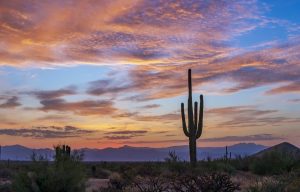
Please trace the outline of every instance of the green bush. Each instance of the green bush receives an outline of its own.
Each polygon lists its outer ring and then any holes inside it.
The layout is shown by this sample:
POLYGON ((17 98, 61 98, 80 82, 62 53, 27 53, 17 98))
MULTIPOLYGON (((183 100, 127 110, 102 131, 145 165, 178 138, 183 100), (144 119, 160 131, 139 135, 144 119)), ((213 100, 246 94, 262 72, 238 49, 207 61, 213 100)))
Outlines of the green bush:
POLYGON ((195 167, 195 172, 199 173, 200 174, 204 172, 204 173, 219 172, 225 172, 231 174, 235 172, 236 170, 234 166, 232 166, 231 160, 228 160, 227 162, 223 160, 216 160, 212 161, 199 161, 196 168, 195 167))
POLYGON ((250 164, 252 163, 252 158, 247 156, 245 157, 243 157, 239 155, 240 156, 236 156, 236 158, 230 160, 230 164, 237 170, 245 171, 249 171, 250 164))
POLYGON ((84 168, 81 162, 83 157, 84 156, 80 153, 76 151, 69 155, 64 154, 55 156, 55 160, 53 163, 48 161, 42 157, 37 157, 33 154, 32 161, 33 159, 31 168, 29 172, 22 172, 18 174, 13 183, 13 188, 15 192, 30 192, 34 191, 49 192, 83 192, 85 189, 85 173, 84 168))
POLYGON ((276 175, 291 171, 297 160, 292 156, 290 155, 273 151, 275 152, 270 152, 263 155, 262 157, 258 158, 254 158, 251 165, 250 164, 250 169, 253 173, 261 175, 276 175))

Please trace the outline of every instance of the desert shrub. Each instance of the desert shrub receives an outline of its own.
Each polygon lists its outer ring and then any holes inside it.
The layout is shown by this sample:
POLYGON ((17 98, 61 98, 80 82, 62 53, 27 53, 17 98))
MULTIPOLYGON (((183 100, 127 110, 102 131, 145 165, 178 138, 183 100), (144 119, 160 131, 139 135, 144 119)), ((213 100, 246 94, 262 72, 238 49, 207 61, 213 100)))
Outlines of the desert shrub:
POLYGON ((91 168, 93 178, 94 177, 96 177, 96 173, 97 169, 96 165, 93 165, 91 168))
POLYGON ((183 173, 186 169, 185 163, 180 161, 180 158, 176 155, 175 151, 170 151, 168 155, 169 156, 165 158, 165 162, 167 163, 168 170, 172 172, 183 173))
POLYGON ((179 157, 176 155, 175 151, 169 151, 168 155, 169 156, 165 158, 165 161, 168 163, 176 163, 180 161, 179 157))
POLYGON ((256 182, 254 185, 250 186, 247 190, 247 192, 283 192, 285 188, 285 183, 281 180, 277 180, 273 178, 266 178, 256 182))
POLYGON ((246 157, 248 156, 243 157, 240 155, 237 156, 233 159, 230 160, 230 164, 237 170, 245 171, 249 171, 249 167, 252 161, 251 157, 246 157))
POLYGON ((228 162, 217 162, 212 165, 214 165, 212 171, 216 171, 229 173, 233 173, 235 170, 235 168, 228 162))
POLYGON ((268 177, 264 177, 259 180, 257 180, 255 184, 251 186, 246 190, 249 192, 299 192, 300 190, 300 178, 298 174, 296 173, 290 173, 286 174, 268 177))
POLYGON ((293 156, 286 154, 274 151, 274 152, 267 153, 262 156, 263 157, 258 158, 254 158, 252 164, 250 165, 250 169, 253 173, 263 175, 267 175, 282 174, 282 173, 291 171, 293 166, 296 162, 297 161, 293 156))
POLYGON ((156 166, 150 163, 144 163, 140 165, 138 165, 135 169, 135 174, 138 175, 146 176, 147 175, 156 175, 160 173, 157 170, 156 166))
POLYGON ((295 162, 292 167, 292 172, 297 173, 299 176, 300 178, 300 160, 299 160, 295 162))
POLYGON ((225 172, 230 174, 235 172, 236 168, 232 166, 230 161, 226 162, 222 160, 216 160, 212 161, 202 161, 198 162, 198 166, 196 167, 195 172, 200 174, 204 172, 204 173, 219 172, 225 172))
POLYGON ((131 191, 146 192, 167 192, 171 189, 170 188, 168 181, 166 178, 160 177, 138 177, 134 179, 133 182, 130 187, 131 189, 131 191))
POLYGON ((13 188, 15 192, 39 191, 48 192, 83 192, 85 189, 85 175, 84 168, 81 162, 83 157, 84 156, 80 153, 76 151, 69 155, 60 155, 55 157, 55 161, 52 163, 41 157, 33 156, 32 166, 29 172, 22 172, 18 174, 13 183, 13 188))
POLYGON ((13 174, 11 170, 7 168, 1 168, 0 171, 0 178, 8 179, 12 177, 13 174))
POLYGON ((299 177, 294 179, 286 186, 285 190, 289 192, 299 192, 300 190, 300 179, 299 177))
POLYGON ((2 184, 4 185, 0 185, 0 192, 12 192, 11 185, 9 184, 2 184))
POLYGON ((91 176, 95 178, 106 179, 110 176, 111 172, 111 171, 108 170, 100 167, 96 165, 92 165, 90 168, 90 172, 86 174, 89 176, 91 176))
POLYGON ((130 183, 124 183, 120 175, 115 178, 110 179, 109 187, 99 191, 106 192, 113 192, 111 191, 120 192, 128 192, 126 191, 135 192, 232 192, 238 190, 239 186, 231 181, 229 176, 225 174, 219 173, 213 173, 211 174, 196 175, 194 174, 177 174, 169 175, 151 176, 147 176, 143 177, 139 176, 135 177, 130 183))
POLYGON ((108 187, 104 188, 100 188, 99 191, 102 192, 122 192, 126 191, 126 188, 130 185, 129 180, 124 179, 119 173, 118 173, 115 172, 110 175, 109 180, 108 187))
POLYGON ((212 174, 194 175, 183 175, 179 177, 175 177, 177 178, 172 182, 172 191, 177 192, 187 191, 192 192, 232 192, 238 190, 239 190, 239 185, 232 182, 230 178, 227 174, 219 173, 210 173, 212 174))

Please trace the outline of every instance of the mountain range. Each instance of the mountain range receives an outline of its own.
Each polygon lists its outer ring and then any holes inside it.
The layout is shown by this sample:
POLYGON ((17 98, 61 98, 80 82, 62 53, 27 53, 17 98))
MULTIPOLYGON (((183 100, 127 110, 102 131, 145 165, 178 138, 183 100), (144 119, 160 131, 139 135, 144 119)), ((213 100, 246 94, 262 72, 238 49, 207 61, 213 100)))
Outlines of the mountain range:
MULTIPOLYGON (((78 149, 84 153, 84 161, 163 161, 168 155, 169 151, 175 151, 176 155, 182 160, 188 160, 189 156, 189 150, 188 146, 176 146, 161 148, 138 147, 126 146, 115 148, 94 149, 86 148, 78 149)), ((19 145, 13 145, 9 146, 2 146, 1 155, 1 160, 6 160, 8 159, 13 160, 26 161, 30 160, 33 153, 44 156, 51 160, 54 155, 53 149, 46 148, 38 149, 33 149, 19 145)), ((233 158, 239 155, 244 156, 248 156, 259 152, 269 147, 251 143, 240 143, 228 147, 228 153, 230 153, 233 158)), ((225 153, 225 147, 198 147, 197 150, 198 159, 207 159, 208 157, 212 159, 223 157, 225 153)))

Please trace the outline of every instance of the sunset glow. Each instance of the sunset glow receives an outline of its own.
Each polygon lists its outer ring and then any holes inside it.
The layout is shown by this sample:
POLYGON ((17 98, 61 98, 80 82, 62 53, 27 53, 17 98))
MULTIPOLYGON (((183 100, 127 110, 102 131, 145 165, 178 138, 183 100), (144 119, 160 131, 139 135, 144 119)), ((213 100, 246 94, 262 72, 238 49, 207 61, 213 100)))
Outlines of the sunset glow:
POLYGON ((203 134, 198 141, 198 146, 222 146, 244 142, 252 142, 271 146, 286 140, 300 147, 300 1, 223 1, 123 0, 52 1, 9 0, 0 2, 0 145, 10 145, 19 144, 35 148, 50 147, 58 143, 66 143, 75 148, 94 148, 117 147, 124 145, 156 147, 186 145, 188 140, 183 133, 181 124, 180 107, 181 102, 187 103, 187 69, 192 68, 194 100, 199 100, 199 95, 203 93, 205 102, 203 134))

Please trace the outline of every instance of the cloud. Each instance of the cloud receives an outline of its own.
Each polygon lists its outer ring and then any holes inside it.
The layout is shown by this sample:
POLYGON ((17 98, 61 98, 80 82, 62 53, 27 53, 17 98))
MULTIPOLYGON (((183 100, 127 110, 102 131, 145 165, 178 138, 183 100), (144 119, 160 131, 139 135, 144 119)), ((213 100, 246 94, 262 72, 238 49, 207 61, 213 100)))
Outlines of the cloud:
POLYGON ((156 104, 150 104, 148 105, 143 106, 140 108, 149 109, 158 108, 162 105, 156 104))
POLYGON ((105 136, 104 138, 111 140, 127 140, 132 138, 136 136, 128 135, 124 135, 126 136, 105 136))
POLYGON ((72 117, 63 115, 48 115, 38 118, 38 120, 44 120, 49 121, 47 120, 52 121, 71 121, 72 119, 72 117))
POLYGON ((69 87, 61 89, 55 90, 43 91, 45 90, 35 91, 27 92, 27 94, 33 95, 39 99, 42 100, 53 99, 69 95, 75 95, 76 93, 76 87, 72 86, 69 87))
POLYGON ((208 110, 207 113, 221 115, 243 115, 256 116, 260 116, 264 115, 271 114, 278 112, 277 110, 260 110, 255 108, 257 107, 253 106, 235 106, 231 107, 227 107, 217 108, 213 108, 208 110))
POLYGON ((123 134, 144 134, 148 132, 145 130, 138 130, 132 131, 126 130, 128 131, 118 131, 108 132, 104 134, 112 134, 116 135, 123 134))
POLYGON ((291 99, 287 101, 291 102, 300 102, 300 98, 298 99, 291 99))
POLYGON ((270 90, 265 93, 269 94, 280 94, 292 92, 296 93, 300 92, 300 79, 299 81, 293 82, 289 84, 275 88, 270 90))
POLYGON ((16 129, 12 128, 6 129, 0 129, 0 135, 16 136, 27 137, 38 139, 47 139, 62 138, 79 137, 87 135, 95 132, 96 131, 81 129, 76 127, 70 126, 61 127, 53 126, 45 126, 43 127, 39 127, 16 129))
POLYGON ((124 144, 151 144, 166 143, 171 143, 169 144, 188 142, 187 139, 187 138, 185 139, 180 139, 164 140, 166 139, 162 140, 147 140, 149 141, 144 140, 130 141, 121 142, 124 144))
POLYGON ((62 99, 50 99, 46 100, 41 100, 40 102, 42 106, 42 107, 37 109, 47 112, 48 111, 59 111, 64 112, 64 111, 68 112, 72 112, 78 115, 83 115, 81 116, 90 115, 111 115, 118 111, 113 105, 113 101, 101 100, 88 100, 73 102, 67 102, 66 100, 62 99))
POLYGON ((109 62, 118 63, 130 63, 139 64, 143 62, 148 63, 163 63, 176 60, 181 61, 208 56, 215 57, 221 56, 227 49, 223 42, 232 34, 239 34, 252 29, 256 27, 257 23, 253 24, 249 19, 259 20, 257 6, 254 2, 240 1, 234 2, 212 1, 194 1, 190 2, 165 0, 143 1, 130 0, 126 1, 119 0, 113 1, 100 1, 96 2, 92 0, 64 2, 58 1, 33 1, 25 0, 21 2, 13 1, 7 2, 1 2, 1 36, 3 50, 0 55, 1 63, 17 66, 33 63, 40 63, 40 65, 64 65, 80 63, 93 63, 104 64, 109 62))
POLYGON ((284 139, 284 138, 272 135, 273 134, 260 134, 258 135, 237 136, 230 136, 215 138, 205 138, 201 139, 201 141, 208 142, 233 142, 238 141, 236 142, 253 141, 267 141, 276 140, 280 140, 284 139))
POLYGON ((126 91, 126 90, 130 89, 131 85, 119 85, 121 84, 115 85, 113 83, 113 79, 108 79, 106 80, 99 80, 90 82, 89 85, 90 85, 87 91, 88 94, 95 95, 100 96, 98 95, 111 94, 115 94, 126 91))
MULTIPOLYGON (((82 64, 107 65, 119 66, 121 64, 130 64, 136 66, 129 69, 128 78, 119 84, 108 79, 91 82, 87 92, 92 95, 127 93, 137 93, 128 99, 141 101, 178 96, 186 92, 186 68, 192 68, 194 72, 194 86, 200 86, 206 83, 213 83, 226 80, 236 83, 233 87, 223 90, 225 92, 234 92, 259 86, 277 83, 289 83, 288 87, 277 88, 269 93, 288 92, 293 91, 294 82, 299 81, 299 38, 295 37, 284 42, 274 42, 269 46, 249 51, 231 46, 231 40, 259 27, 280 25, 290 30, 292 25, 295 31, 299 27, 263 15, 267 9, 264 4, 254 1, 206 1, 198 0, 189 2, 165 0, 141 1, 132 0, 100 1, 96 2, 92 0, 64 2, 58 1, 33 1, 25 0, 21 2, 12 0, 8 2, 1 2, 1 16, 0 36, 1 42, 0 65, 25 66, 33 65, 38 67, 45 66, 64 66, 82 64)), ((72 90, 60 90, 60 92, 36 93, 38 97, 55 97, 72 94, 72 90)))
POLYGON ((229 107, 217 108, 211 109, 207 111, 208 115, 216 115, 223 118, 224 118, 225 116, 226 120, 218 124, 217 127, 256 127, 269 126, 267 125, 277 126, 284 123, 295 123, 300 122, 300 118, 289 117, 281 116, 277 114, 275 114, 279 112, 276 110, 264 110, 256 109, 255 106, 237 106, 233 107, 229 107))
POLYGON ((112 140, 126 140, 137 137, 142 136, 143 136, 147 133, 149 132, 145 130, 135 130, 129 131, 131 130, 126 130, 124 131, 113 131, 104 133, 108 136, 104 136, 104 138, 112 140))
POLYGON ((181 118, 180 115, 181 114, 169 113, 168 114, 158 115, 137 115, 133 117, 132 118, 138 121, 154 121, 152 122, 158 121, 162 122, 162 121, 166 122, 164 121, 169 121, 173 122, 175 120, 179 120, 181 118))
POLYGON ((17 96, 13 96, 9 98, 4 102, 5 103, 0 104, 0 108, 14 108, 22 105, 18 102, 19 98, 17 96))

